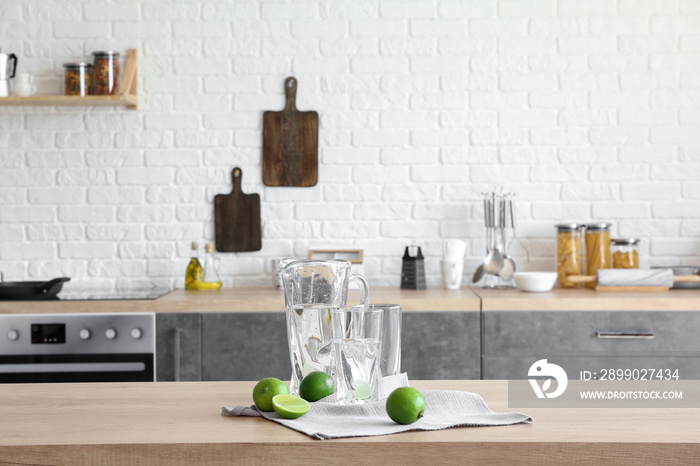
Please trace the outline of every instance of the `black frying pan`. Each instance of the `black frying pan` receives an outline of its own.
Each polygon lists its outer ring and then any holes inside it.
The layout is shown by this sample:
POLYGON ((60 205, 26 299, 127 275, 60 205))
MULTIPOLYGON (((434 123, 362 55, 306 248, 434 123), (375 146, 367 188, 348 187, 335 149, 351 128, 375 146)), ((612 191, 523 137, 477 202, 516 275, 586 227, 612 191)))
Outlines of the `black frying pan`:
POLYGON ((70 281, 69 277, 61 277, 48 281, 0 282, 0 300, 32 300, 53 299, 61 290, 64 282, 70 281))

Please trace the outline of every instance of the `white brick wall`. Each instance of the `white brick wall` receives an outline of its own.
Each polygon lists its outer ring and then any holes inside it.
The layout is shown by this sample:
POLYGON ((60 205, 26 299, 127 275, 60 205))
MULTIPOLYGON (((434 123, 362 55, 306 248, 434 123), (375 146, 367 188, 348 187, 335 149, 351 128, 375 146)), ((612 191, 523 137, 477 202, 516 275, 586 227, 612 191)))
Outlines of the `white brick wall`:
POLYGON ((230 171, 235 165, 244 168, 244 191, 262 195, 263 249, 259 252, 221 255, 224 286, 270 285, 270 259, 280 256, 305 256, 309 247, 360 247, 366 249, 366 274, 371 285, 399 286, 400 257, 406 244, 422 244, 429 285, 439 285, 440 240, 456 236, 470 242, 464 277, 469 278, 484 249, 480 193, 499 187, 516 194, 521 240, 530 247, 532 262, 526 265, 522 251, 514 250, 519 269, 553 268, 554 222, 611 220, 614 235, 642 237, 642 265, 700 264, 700 5, 697 0, 362 0, 138 2, 66 0, 59 4, 36 1, 0 6, 0 48, 19 55, 19 71, 35 74, 40 94, 61 92, 62 63, 87 58, 91 50, 139 48, 141 108, 0 107, 0 269, 7 279, 34 279, 70 275, 70 287, 93 286, 135 287, 149 283, 182 287, 190 240, 213 241, 213 195, 230 191, 230 171), (283 80, 291 74, 299 79, 297 107, 320 112, 319 184, 312 188, 266 188, 261 181, 262 111, 283 108, 283 80))

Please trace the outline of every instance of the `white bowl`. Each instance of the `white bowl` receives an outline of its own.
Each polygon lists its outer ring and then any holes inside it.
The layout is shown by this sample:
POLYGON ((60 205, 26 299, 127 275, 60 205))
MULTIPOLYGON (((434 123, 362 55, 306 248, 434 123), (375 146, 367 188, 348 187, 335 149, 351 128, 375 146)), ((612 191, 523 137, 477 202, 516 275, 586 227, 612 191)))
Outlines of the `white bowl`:
POLYGON ((557 272, 515 272, 514 277, 518 290, 529 292, 547 292, 552 289, 557 279, 557 272))

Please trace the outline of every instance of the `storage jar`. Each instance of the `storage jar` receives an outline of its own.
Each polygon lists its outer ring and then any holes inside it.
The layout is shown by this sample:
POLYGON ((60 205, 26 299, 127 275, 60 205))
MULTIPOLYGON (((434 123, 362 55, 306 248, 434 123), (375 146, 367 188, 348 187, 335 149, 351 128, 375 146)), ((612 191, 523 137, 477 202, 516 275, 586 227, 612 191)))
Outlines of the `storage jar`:
POLYGON ((111 51, 98 51, 92 53, 94 60, 94 95, 112 95, 117 93, 119 86, 119 75, 120 71, 119 64, 119 53, 111 51))
POLYGON ((570 275, 582 275, 583 271, 583 241, 582 234, 584 225, 575 223, 561 224, 556 225, 557 231, 557 252, 556 256, 558 281, 562 288, 576 288, 578 284, 567 280, 566 277, 570 275))
POLYGON ((631 238, 626 238, 624 239, 611 239, 612 267, 615 269, 639 269, 639 239, 631 238))
POLYGON ((89 63, 81 62, 76 63, 68 63, 64 64, 64 73, 65 95, 72 96, 83 96, 92 95, 92 86, 93 82, 92 67, 89 63))
MULTIPOLYGON (((611 268, 610 232, 611 223, 592 223, 585 226, 586 270, 586 274, 590 276, 595 276, 598 269, 607 269, 611 268)), ((585 287, 594 288, 595 283, 589 281, 585 287)))

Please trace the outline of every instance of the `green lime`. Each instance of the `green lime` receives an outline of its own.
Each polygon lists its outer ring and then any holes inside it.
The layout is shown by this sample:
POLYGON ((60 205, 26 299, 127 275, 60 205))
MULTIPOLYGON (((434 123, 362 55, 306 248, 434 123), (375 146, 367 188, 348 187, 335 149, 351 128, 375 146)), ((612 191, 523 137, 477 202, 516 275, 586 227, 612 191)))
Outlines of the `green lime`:
POLYGON ((399 424, 410 424, 416 422, 424 415, 426 407, 424 398, 419 391, 411 387, 400 387, 393 391, 389 396, 386 403, 386 409, 389 416, 393 421, 399 424))
POLYGON ((310 409, 309 403, 301 398, 290 394, 282 394, 272 397, 272 404, 275 412, 285 419, 295 419, 300 417, 307 413, 310 409))
POLYGON ((329 375, 322 371, 311 371, 301 382, 299 389, 299 396, 307 401, 313 402, 330 395, 334 393, 335 389, 333 378, 329 375))
POLYGON ((372 387, 366 382, 361 381, 357 383, 355 393, 355 398, 358 400, 364 400, 369 399, 372 395, 372 387))
POLYGON ((272 400, 274 396, 281 394, 288 394, 289 392, 287 386, 280 380, 273 377, 261 379, 256 385, 253 390, 253 400, 257 408, 261 411, 273 411, 273 407, 272 400))

